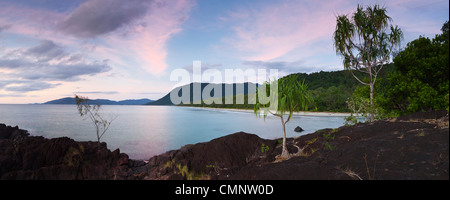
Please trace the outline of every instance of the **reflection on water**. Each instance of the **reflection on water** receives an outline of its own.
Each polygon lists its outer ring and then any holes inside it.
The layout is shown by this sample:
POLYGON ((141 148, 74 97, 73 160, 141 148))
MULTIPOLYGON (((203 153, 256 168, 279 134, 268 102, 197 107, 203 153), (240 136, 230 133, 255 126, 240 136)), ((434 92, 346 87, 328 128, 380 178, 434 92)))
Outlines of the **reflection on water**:
MULTIPOLYGON (((241 131, 256 134, 263 138, 272 139, 282 137, 282 132, 280 119, 270 115, 266 119, 257 117, 253 113, 210 110, 198 108, 167 106, 128 106, 106 105, 102 107, 106 115, 113 114, 117 116, 106 133, 101 140, 106 142, 111 150, 118 148, 132 158, 137 159, 147 159, 154 155, 162 153, 189 144, 208 141, 218 137, 241 131)), ((41 135, 48 138, 67 136, 79 141, 96 141, 94 125, 88 119, 84 120, 79 116, 75 105, 0 105, 0 122, 13 126, 17 125, 22 129, 26 129, 33 135, 41 135)), ((344 117, 294 116, 286 126, 288 138, 313 132, 325 128, 335 128, 343 125, 344 117), (301 126, 305 131, 300 134, 293 131, 296 126, 301 126)))

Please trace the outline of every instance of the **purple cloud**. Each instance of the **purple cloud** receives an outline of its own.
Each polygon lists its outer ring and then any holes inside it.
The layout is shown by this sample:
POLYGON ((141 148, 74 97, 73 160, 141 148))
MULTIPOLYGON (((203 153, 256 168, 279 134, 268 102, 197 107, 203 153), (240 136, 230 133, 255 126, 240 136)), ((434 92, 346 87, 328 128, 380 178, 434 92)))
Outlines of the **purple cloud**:
POLYGON ((28 49, 26 52, 27 54, 32 55, 38 58, 46 60, 54 59, 60 57, 64 55, 64 51, 62 47, 55 44, 53 41, 49 40, 41 40, 38 45, 28 49))
POLYGON ((15 86, 8 86, 3 88, 7 91, 14 92, 24 92, 37 91, 46 89, 53 88, 61 84, 53 84, 45 82, 34 82, 28 81, 30 82, 25 82, 15 86))
POLYGON ((8 24, 4 25, 0 25, 0 33, 8 29, 12 26, 11 24, 8 24))
POLYGON ((50 81, 74 81, 81 80, 83 76, 91 76, 110 71, 112 68, 108 65, 108 60, 98 61, 96 60, 92 61, 87 56, 80 54, 66 52, 63 47, 50 40, 42 40, 35 46, 19 49, 7 49, 4 54, 0 54, 0 70, 5 69, 8 73, 1 73, 0 77, 9 77, 0 82, 0 88, 8 91, 21 92, 36 91, 55 87, 61 84, 48 83, 50 81))
POLYGON ((94 37, 109 33, 129 24, 145 15, 148 9, 148 1, 140 0, 91 0, 82 4, 76 9, 63 21, 57 25, 57 29, 58 29, 70 35, 82 38, 94 38, 94 37))

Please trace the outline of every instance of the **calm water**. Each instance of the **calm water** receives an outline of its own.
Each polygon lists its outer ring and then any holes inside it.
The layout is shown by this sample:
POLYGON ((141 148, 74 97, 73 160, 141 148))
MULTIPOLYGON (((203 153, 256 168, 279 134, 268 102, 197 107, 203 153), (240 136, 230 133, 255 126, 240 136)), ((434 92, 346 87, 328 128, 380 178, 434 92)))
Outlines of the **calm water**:
MULTIPOLYGON (((215 138, 241 131, 256 134, 263 138, 272 139, 282 137, 280 118, 270 116, 265 119, 256 117, 253 113, 230 111, 221 111, 196 108, 168 106, 129 106, 103 105, 103 112, 107 115, 113 114, 117 117, 111 125, 109 130, 102 138, 108 145, 109 149, 114 150, 119 147, 122 152, 126 153, 133 159, 147 159, 152 156, 190 144, 209 141, 215 138)), ((31 135, 38 135, 51 138, 67 136, 78 141, 96 141, 95 127, 88 119, 84 120, 79 116, 75 105, 0 105, 0 122, 13 126, 17 125, 22 129, 28 130, 31 135)), ((313 132, 325 128, 336 128, 343 125, 344 117, 294 116, 287 125, 287 136, 292 137, 313 132), (300 134, 293 131, 296 126, 301 126, 305 131, 300 134)))

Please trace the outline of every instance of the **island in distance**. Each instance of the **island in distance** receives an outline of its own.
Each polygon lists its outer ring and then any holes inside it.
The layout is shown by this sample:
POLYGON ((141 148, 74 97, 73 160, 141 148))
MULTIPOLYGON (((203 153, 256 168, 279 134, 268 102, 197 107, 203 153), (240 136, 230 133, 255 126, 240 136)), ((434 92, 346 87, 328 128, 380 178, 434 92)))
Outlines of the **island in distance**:
MULTIPOLYGON (((108 105, 143 105, 154 101, 149 99, 143 98, 145 99, 129 99, 120 101, 116 101, 105 99, 89 99, 88 102, 89 104, 108 105)), ((44 104, 76 104, 75 98, 73 97, 68 97, 64 98, 53 100, 43 103, 44 104)))

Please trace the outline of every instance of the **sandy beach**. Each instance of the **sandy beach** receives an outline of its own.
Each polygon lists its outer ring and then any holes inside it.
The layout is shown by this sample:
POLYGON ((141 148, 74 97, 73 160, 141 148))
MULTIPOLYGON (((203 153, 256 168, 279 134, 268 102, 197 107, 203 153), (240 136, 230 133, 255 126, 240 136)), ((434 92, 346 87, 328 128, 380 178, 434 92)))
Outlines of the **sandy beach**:
MULTIPOLYGON (((350 113, 346 113, 328 112, 316 112, 306 111, 302 111, 300 112, 294 112, 293 115, 300 116, 321 116, 326 117, 324 116, 335 117, 345 117, 350 116, 350 113)), ((242 112, 253 113, 253 110, 248 109, 244 109, 226 108, 220 108, 202 107, 190 107, 193 108, 209 110, 225 111, 242 112)))

